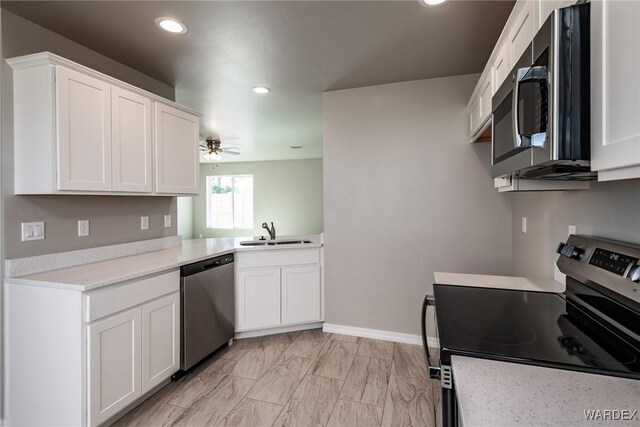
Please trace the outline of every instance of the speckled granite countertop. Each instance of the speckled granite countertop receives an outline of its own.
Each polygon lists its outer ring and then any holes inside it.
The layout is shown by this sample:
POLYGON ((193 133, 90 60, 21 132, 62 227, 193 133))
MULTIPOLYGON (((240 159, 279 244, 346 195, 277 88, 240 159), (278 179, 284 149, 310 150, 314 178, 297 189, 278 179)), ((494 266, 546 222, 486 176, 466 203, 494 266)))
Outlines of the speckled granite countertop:
POLYGON ((444 284, 475 287, 479 287, 503 289, 514 289, 528 291, 561 293, 565 291, 566 285, 551 279, 540 279, 512 276, 479 275, 475 274, 448 273, 444 272, 435 272, 434 276, 436 284, 444 284))
POLYGON ((510 363, 459 356, 452 356, 452 365, 454 382, 463 425, 467 427, 484 426, 498 427, 503 426, 596 426, 602 425, 635 426, 640 425, 640 381, 614 377, 510 363), (585 410, 627 410, 631 412, 638 411, 634 419, 627 421, 586 420, 585 410))

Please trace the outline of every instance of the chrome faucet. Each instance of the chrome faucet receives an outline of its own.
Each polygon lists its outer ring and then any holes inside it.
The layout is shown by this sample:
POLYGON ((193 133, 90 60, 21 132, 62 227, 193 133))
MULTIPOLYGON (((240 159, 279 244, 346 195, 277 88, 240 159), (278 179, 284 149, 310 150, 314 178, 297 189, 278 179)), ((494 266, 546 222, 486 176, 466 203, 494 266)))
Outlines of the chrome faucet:
POLYGON ((262 223, 262 228, 266 229, 268 232, 271 240, 275 240, 276 238, 276 231, 273 222, 271 222, 271 227, 270 229, 266 221, 262 223))

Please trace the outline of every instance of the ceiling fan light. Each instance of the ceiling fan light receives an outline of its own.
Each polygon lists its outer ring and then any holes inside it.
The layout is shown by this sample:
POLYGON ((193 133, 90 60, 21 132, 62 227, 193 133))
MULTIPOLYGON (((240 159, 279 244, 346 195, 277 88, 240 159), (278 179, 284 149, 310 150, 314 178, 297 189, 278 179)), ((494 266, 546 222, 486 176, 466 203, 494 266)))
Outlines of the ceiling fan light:
POLYGON ((222 154, 218 152, 217 152, 212 155, 214 156, 212 156, 215 161, 219 161, 222 160, 222 154))
POLYGON ((212 160, 212 158, 211 153, 208 152, 203 155, 203 158, 208 161, 212 160))

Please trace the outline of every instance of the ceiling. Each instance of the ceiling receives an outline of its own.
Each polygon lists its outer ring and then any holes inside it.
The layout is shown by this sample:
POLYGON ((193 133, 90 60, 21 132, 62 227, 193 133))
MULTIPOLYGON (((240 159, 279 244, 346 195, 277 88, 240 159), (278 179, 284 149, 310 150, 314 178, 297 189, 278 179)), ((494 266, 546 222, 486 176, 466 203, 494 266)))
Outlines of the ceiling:
POLYGON ((481 72, 513 6, 514 1, 451 1, 437 7, 425 7, 416 1, 10 1, 2 0, 2 7, 25 18, 157 79, 176 87, 176 101, 202 112, 201 135, 221 137, 223 147, 240 147, 242 156, 225 156, 225 161, 245 161, 314 158, 322 158, 322 92, 380 84, 481 72), (185 23, 190 31, 183 35, 168 34, 155 26, 154 21, 159 16, 175 17, 185 23), (264 85, 273 89, 269 95, 256 95, 249 90, 256 85, 264 85), (289 145, 303 145, 303 149, 291 150, 289 145))

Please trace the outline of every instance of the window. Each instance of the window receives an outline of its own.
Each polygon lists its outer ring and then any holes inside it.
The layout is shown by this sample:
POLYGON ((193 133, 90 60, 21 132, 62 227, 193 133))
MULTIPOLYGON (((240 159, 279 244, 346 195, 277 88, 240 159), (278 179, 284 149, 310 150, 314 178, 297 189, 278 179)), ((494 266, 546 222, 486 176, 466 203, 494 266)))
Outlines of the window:
POLYGON ((239 175, 237 176, 207 176, 206 185, 207 183, 207 228, 230 229, 238 228, 253 229, 253 175, 239 175))

